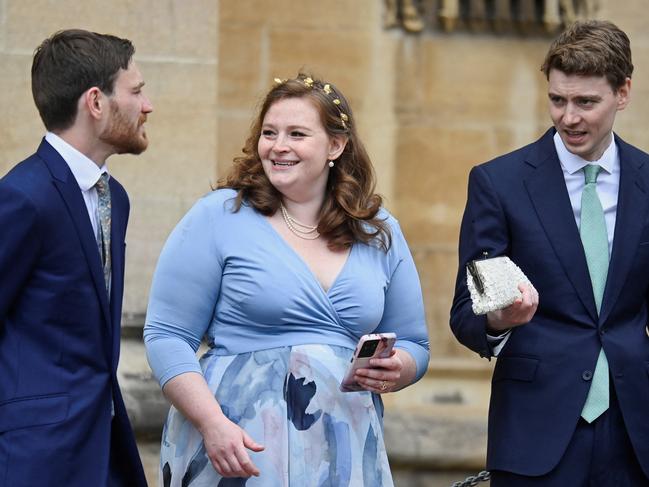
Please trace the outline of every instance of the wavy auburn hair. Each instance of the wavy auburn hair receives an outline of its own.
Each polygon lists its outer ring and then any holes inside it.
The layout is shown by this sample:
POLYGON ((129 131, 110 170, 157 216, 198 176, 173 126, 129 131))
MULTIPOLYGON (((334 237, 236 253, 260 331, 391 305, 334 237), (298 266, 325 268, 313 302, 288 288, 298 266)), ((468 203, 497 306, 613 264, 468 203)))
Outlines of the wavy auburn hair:
POLYGON ((263 215, 272 216, 280 207, 282 195, 270 182, 264 171, 258 151, 258 144, 265 115, 273 104, 281 100, 292 98, 301 98, 309 100, 317 110, 322 124, 329 137, 344 136, 347 140, 344 150, 335 161, 335 167, 330 169, 324 201, 320 213, 317 231, 328 241, 328 247, 333 250, 344 250, 356 242, 376 244, 386 252, 391 244, 391 236, 387 223, 377 216, 382 203, 382 197, 375 193, 375 176, 373 166, 365 149, 357 134, 355 120, 347 100, 334 85, 323 82, 300 72, 295 79, 276 80, 276 84, 264 98, 257 116, 253 122, 241 156, 235 158, 231 169, 224 180, 219 181, 217 188, 231 188, 237 191, 234 211, 238 211, 243 203, 249 204, 263 215))

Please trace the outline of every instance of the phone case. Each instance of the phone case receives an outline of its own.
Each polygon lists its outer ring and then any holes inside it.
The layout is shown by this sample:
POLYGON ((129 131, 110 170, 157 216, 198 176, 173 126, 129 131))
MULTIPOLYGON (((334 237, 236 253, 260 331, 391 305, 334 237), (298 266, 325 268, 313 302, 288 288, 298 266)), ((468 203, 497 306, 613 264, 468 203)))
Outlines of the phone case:
POLYGON ((369 368, 369 361, 373 358, 385 358, 390 356, 393 346, 396 341, 396 334, 392 333, 382 333, 378 334, 370 334, 364 335, 360 338, 350 362, 350 365, 340 385, 340 391, 345 392, 360 391, 364 389, 358 385, 354 379, 355 371, 360 368, 369 368))

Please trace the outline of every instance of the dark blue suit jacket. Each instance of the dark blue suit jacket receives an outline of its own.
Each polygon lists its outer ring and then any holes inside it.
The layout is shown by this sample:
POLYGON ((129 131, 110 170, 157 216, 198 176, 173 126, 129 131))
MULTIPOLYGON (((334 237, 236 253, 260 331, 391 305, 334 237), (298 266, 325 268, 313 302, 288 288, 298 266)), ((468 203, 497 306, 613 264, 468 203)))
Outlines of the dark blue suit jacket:
POLYGON ((594 369, 600 348, 604 348, 627 429, 637 456, 645 474, 649 475, 649 338, 647 334, 649 294, 649 155, 618 139, 621 172, 614 240, 601 314, 598 318, 585 256, 559 160, 553 142, 554 129, 550 129, 538 142, 474 168, 470 173, 467 204, 462 222, 459 252, 460 264, 451 314, 451 327, 459 341, 485 358, 492 355, 485 334, 486 318, 473 315, 466 283, 465 264, 487 251, 490 256, 507 255, 524 271, 539 292, 540 304, 532 322, 515 328, 497 359, 493 376, 489 418, 487 467, 526 475, 546 474, 559 462, 575 429, 590 386, 590 374, 594 369))
POLYGON ((100 487, 107 485, 110 455, 133 487, 147 485, 116 377, 119 352, 121 307, 123 291, 125 236, 129 207, 126 191, 114 178, 110 180, 112 203, 111 253, 112 259, 112 296, 107 296, 98 249, 81 191, 66 163, 44 139, 36 153, 12 169, 0 182, 0 486, 100 487), (111 421, 111 404, 114 400, 115 416, 111 421))

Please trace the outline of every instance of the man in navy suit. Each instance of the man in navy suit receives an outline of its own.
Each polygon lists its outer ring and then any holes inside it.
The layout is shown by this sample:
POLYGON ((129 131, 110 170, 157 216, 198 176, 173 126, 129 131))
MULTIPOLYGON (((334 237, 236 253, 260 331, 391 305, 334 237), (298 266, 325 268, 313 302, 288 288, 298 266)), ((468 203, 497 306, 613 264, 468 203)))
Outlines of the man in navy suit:
POLYGON ((106 159, 114 153, 141 153, 148 145, 144 124, 153 107, 142 91, 144 81, 133 59, 134 46, 126 39, 79 30, 65 30, 52 35, 36 49, 32 66, 32 94, 47 131, 35 154, 18 164, 0 182, 0 487, 61 487, 146 486, 143 470, 117 380, 124 270, 125 235, 130 203, 122 186, 107 174, 106 159))
POLYGON ((488 435, 487 467, 492 471, 492 486, 595 487, 636 487, 649 485, 649 337, 646 330, 649 317, 649 155, 624 142, 613 130, 615 117, 629 102, 633 67, 628 36, 610 22, 590 21, 572 25, 552 43, 542 68, 548 80, 549 111, 554 126, 532 144, 471 169, 467 202, 461 228, 459 251, 460 263, 450 323, 457 340, 483 357, 497 357, 492 382, 488 435), (466 263, 480 258, 485 251, 491 257, 507 255, 526 273, 533 286, 518 285, 522 296, 510 307, 481 316, 474 316, 466 283, 466 263))

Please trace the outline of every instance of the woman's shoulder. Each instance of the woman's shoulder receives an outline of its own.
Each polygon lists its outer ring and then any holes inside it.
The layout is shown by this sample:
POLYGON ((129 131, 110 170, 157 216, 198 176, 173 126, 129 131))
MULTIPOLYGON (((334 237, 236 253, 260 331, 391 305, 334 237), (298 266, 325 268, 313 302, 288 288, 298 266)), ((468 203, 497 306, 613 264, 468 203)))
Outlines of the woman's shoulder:
POLYGON ((402 239, 402 232, 397 219, 384 207, 380 207, 374 216, 372 221, 365 221, 363 225, 366 232, 373 233, 381 228, 381 232, 368 242, 362 246, 375 251, 379 251, 383 254, 388 253, 393 253, 394 250, 395 236, 397 240, 402 239))
POLYGON ((384 207, 380 207, 380 208, 376 215, 377 219, 387 224, 388 228, 391 232, 396 231, 400 231, 399 223, 397 219, 384 207))
MULTIPOLYGON (((209 192, 198 199, 185 215, 184 220, 203 221, 208 221, 213 222, 216 220, 221 220, 229 215, 242 212, 236 212, 236 203, 237 191, 230 189, 218 189, 209 192)), ((245 205, 241 205, 243 210, 245 205)))
POLYGON ((236 190, 229 188, 222 188, 220 189, 213 190, 206 194, 201 197, 198 202, 206 206, 220 206, 230 201, 234 202, 236 198, 237 194, 236 190))
MULTIPOLYGON (((207 211, 211 214, 229 214, 238 212, 236 207, 237 191, 230 188, 222 188, 211 191, 203 196, 197 201, 195 206, 202 209, 203 211, 207 211)), ((241 206, 241 209, 247 207, 245 200, 241 206)))

